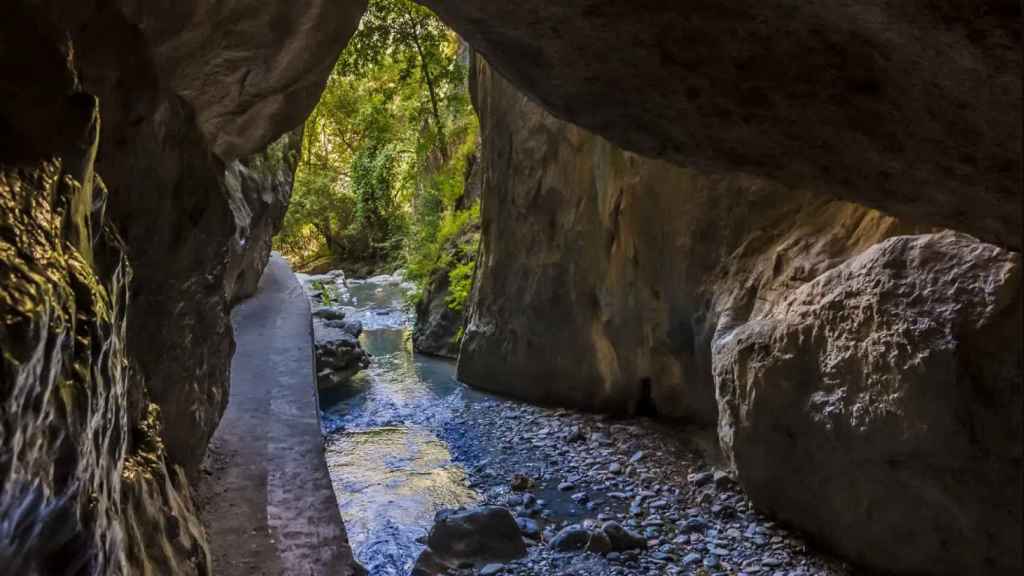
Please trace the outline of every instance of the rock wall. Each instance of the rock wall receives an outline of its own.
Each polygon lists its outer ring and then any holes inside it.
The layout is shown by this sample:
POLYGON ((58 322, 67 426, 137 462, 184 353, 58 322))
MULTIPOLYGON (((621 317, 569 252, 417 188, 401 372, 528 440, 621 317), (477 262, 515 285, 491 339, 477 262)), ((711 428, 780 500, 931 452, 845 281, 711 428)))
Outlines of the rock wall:
POLYGON ((560 117, 606 137, 624 149, 696 169, 749 174, 879 209, 908 221, 957 229, 1017 250, 1021 249, 1020 180, 1021 136, 1021 6, 1017 0, 812 0, 796 3, 785 0, 761 0, 649 2, 621 2, 586 0, 495 2, 491 0, 423 0, 514 84, 560 117))
POLYGON ((586 130, 554 118, 478 60, 474 94, 482 130, 482 245, 475 296, 459 361, 459 378, 476 386, 533 400, 607 411, 653 412, 718 426, 723 451, 758 504, 855 561, 887 572, 940 574, 1007 573, 1020 569, 1021 501, 1018 478, 1021 459, 1020 256, 966 236, 915 227, 871 209, 745 175, 710 175, 628 153, 586 130))
POLYGON ((126 340, 132 275, 123 241, 109 219, 108 191, 95 166, 102 120, 96 97, 81 92, 69 46, 59 41, 59 32, 42 24, 30 26, 32 15, 14 8, 0 27, 4 48, 34 55, 34 61, 0 63, 3 78, 30 78, 19 98, 0 98, 0 140, 5 144, 0 161, 0 323, 0 447, 0 565, 7 574, 206 574, 209 563, 203 532, 193 516, 190 492, 182 469, 167 458, 162 441, 158 406, 150 402, 130 357, 126 340))
POLYGON ((22 573, 202 574, 209 570, 204 536, 195 518, 187 478, 195 472, 227 400, 228 370, 233 347, 228 314, 230 303, 252 289, 262 267, 272 231, 287 198, 287 174, 257 172, 254 156, 276 137, 299 124, 316 101, 330 66, 353 31, 365 2, 308 2, 300 6, 248 1, 151 3, 117 2, 31 2, 15 0, 0 23, 0 168, 4 172, 3 239, 3 386, 1 390, 4 453, 0 459, 0 501, 4 520, 0 535, 0 564, 22 573))
POLYGON ((272 248, 272 238, 280 229, 290 200, 295 172, 301 150, 302 127, 284 136, 267 150, 250 156, 243 161, 233 161, 228 165, 225 176, 225 184, 229 194, 229 201, 235 220, 235 235, 230 244, 229 264, 225 279, 227 300, 234 302, 249 297, 255 293, 272 248))
MULTIPOLYGON (((473 224, 467 226, 442 249, 447 262, 435 270, 415 308, 416 316, 412 339, 416 352, 454 359, 458 357, 468 304, 461 309, 455 310, 449 305, 450 283, 449 275, 455 267, 471 262, 478 257, 480 237, 480 225, 473 224)), ((468 157, 463 196, 458 199, 455 206, 456 210, 465 210, 480 198, 482 177, 478 155, 468 157)))

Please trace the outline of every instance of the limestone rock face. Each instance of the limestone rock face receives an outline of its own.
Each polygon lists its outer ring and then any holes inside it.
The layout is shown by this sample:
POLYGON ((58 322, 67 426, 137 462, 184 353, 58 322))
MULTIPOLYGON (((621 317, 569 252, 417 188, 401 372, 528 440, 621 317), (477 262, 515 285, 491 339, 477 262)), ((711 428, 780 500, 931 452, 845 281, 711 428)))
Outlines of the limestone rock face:
POLYGON ((474 300, 459 361, 459 378, 473 385, 542 402, 552 402, 599 410, 633 412, 653 408, 661 414, 715 423, 717 410, 711 367, 711 341, 720 322, 741 322, 757 307, 888 236, 910 230, 892 218, 852 204, 827 200, 808 191, 794 191, 747 176, 708 176, 622 151, 600 137, 551 116, 478 60, 475 92, 482 132, 482 243, 474 300))
MULTIPOLYGON (((450 274, 455 267, 474 262, 477 258, 480 238, 480 228, 478 224, 472 223, 465 227, 442 248, 447 264, 438 267, 428 282, 415 308, 416 318, 412 336, 413 345, 417 352, 454 359, 458 357, 468 304, 453 309, 449 302, 450 288, 450 274)), ((456 210, 467 210, 480 199, 482 178, 478 153, 468 155, 464 179, 463 195, 455 201, 456 210)))
POLYGON ((125 16, 138 25, 147 36, 159 77, 196 109, 196 120, 215 154, 226 160, 245 157, 261 151, 281 134, 301 124, 318 101, 328 76, 366 8, 367 0, 313 0, 300 3, 258 0, 189 0, 154 6, 137 6, 132 2, 122 2, 125 16))
POLYGON ((482 246, 475 292, 459 362, 460 379, 475 386, 528 399, 599 410, 646 411, 717 425, 723 450, 756 504, 862 565, 905 574, 1015 573, 1020 570, 1021 504, 1018 481, 1021 456, 1020 255, 963 235, 914 226, 868 208, 743 175, 709 175, 624 152, 597 136, 549 115, 481 62, 477 62, 474 93, 482 129, 482 246))
POLYGON ((249 157, 244 161, 231 161, 226 169, 225 182, 230 204, 235 220, 235 235, 230 245, 229 264, 225 279, 227 299, 231 302, 246 298, 254 294, 270 255, 273 237, 281 227, 291 195, 294 176, 301 147, 301 129, 285 135, 269 149, 249 157))
MULTIPOLYGON (((18 53, 35 53, 28 98, 0 98, 0 202, 0 418, 0 566, 5 574, 206 574, 209 564, 203 531, 194 517, 191 496, 182 468, 167 459, 161 435, 159 408, 148 399, 145 386, 135 375, 126 340, 132 272, 125 255, 125 246, 107 214, 108 191, 95 166, 102 119, 95 97, 75 91, 77 80, 68 46, 52 42, 57 32, 53 28, 25 26, 32 14, 13 7, 0 27, 4 47, 18 53), (33 133, 31 122, 48 116, 63 123, 42 122, 33 133)), ((11 79, 9 63, 0 61, 0 77, 11 79)))
POLYGON ((752 497, 763 506, 862 563, 901 573, 956 574, 1009 574, 1021 571, 1021 495, 1020 491, 1022 374, 1019 359, 1021 256, 961 235, 945 233, 889 239, 798 288, 753 320, 733 330, 721 329, 715 338, 713 359, 720 413, 719 430, 723 448, 752 497))
POLYGON ((909 221, 952 228, 1019 250, 1021 246, 1020 198, 1021 88, 1020 4, 1014 0, 857 1, 817 0, 796 3, 780 0, 637 2, 558 1, 424 0, 511 81, 558 116, 599 134, 625 149, 693 168, 755 175, 879 209, 909 221))
POLYGON ((19 247, 2 255, 10 269, 49 272, 4 274, 4 295, 26 294, 5 304, 23 312, 3 315, 4 384, 0 398, 10 410, 29 400, 38 417, 23 409, 14 421, 19 430, 1 444, 27 446, 0 464, 0 497, 5 517, 24 518, 0 544, 29 575, 44 568, 95 573, 206 573, 208 563, 203 534, 195 519, 186 477, 194 474, 225 406, 232 342, 228 314, 230 304, 257 281, 272 230, 287 197, 282 177, 253 177, 252 157, 277 136, 296 126, 314 104, 327 71, 356 25, 363 2, 309 2, 300 6, 258 2, 31 2, 15 0, 0 23, 0 166, 5 176, 4 225, 24 210, 43 223, 32 235, 14 238, 19 247), (103 268, 100 230, 118 230, 117 255, 103 268), (117 304, 115 313, 70 323, 79 310, 101 309, 105 298, 117 304), (73 178, 84 192, 61 192, 65 176, 73 178), (16 320, 35 330, 31 338, 12 331, 16 320), (93 321, 97 335, 78 334, 93 321), (98 131, 99 141, 82 136, 89 129, 98 131))
POLYGON ((458 334, 464 322, 464 315, 451 309, 447 302, 450 284, 448 276, 449 269, 443 268, 432 277, 421 299, 416 306, 416 321, 412 336, 413 344, 417 352, 449 358, 457 358, 459 353, 458 334))
MULTIPOLYGON (((25 10, 25 17, 11 21, 25 26, 37 23, 56 31, 49 42, 70 42, 79 77, 76 89, 99 97, 103 121, 98 164, 110 191, 109 214, 122 233, 134 271, 126 347, 138 377, 159 406, 168 456, 191 472, 198 465, 226 402, 227 375, 232 345, 227 313, 239 270, 254 267, 241 265, 232 270, 241 240, 258 245, 267 239, 244 233, 249 224, 238 219, 243 202, 251 212, 244 186, 234 190, 225 184, 226 173, 239 171, 226 163, 258 151, 278 135, 296 126, 313 105, 327 70, 355 28, 363 2, 314 2, 298 7, 247 1, 209 2, 201 1, 169 4, 43 2, 25 10)), ((253 282, 252 272, 241 281, 242 291, 253 282)), ((26 101, 24 109, 33 110, 34 103, 26 101)))

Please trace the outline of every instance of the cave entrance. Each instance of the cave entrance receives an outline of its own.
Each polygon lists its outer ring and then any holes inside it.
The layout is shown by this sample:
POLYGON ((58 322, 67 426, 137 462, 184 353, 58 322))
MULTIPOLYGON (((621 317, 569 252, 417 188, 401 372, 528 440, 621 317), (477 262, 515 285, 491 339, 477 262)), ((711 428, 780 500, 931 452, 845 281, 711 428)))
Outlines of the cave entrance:
POLYGON ((458 353, 464 308, 470 292, 479 240, 479 190, 470 183, 479 144, 479 129, 468 86, 472 60, 469 47, 431 11, 409 0, 371 0, 359 27, 335 65, 319 101, 299 134, 302 149, 293 145, 294 181, 290 204, 273 245, 294 267, 312 304, 319 398, 328 470, 355 555, 371 574, 406 574, 422 547, 416 540, 432 526, 436 510, 471 505, 483 498, 469 483, 467 471, 482 448, 453 416, 454 408, 469 409, 477 396, 462 389, 451 360, 458 353), (457 445, 463 452, 461 461, 454 460, 457 445))

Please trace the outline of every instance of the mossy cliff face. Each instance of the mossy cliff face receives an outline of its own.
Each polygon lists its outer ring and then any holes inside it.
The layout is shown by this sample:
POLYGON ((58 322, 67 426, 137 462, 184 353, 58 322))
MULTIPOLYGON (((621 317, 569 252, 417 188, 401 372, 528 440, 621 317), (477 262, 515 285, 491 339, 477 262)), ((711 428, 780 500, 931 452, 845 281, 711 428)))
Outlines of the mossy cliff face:
MULTIPOLYGON (((205 573, 208 562, 202 531, 194 519, 189 491, 181 468, 168 463, 160 433, 159 408, 150 402, 125 349, 131 275, 124 244, 107 215, 107 188, 94 166, 101 126, 96 98, 80 92, 69 51, 55 44, 38 56, 48 56, 47 67, 36 70, 33 89, 40 90, 37 112, 64 118, 58 134, 47 134, 47 125, 28 135, 32 144, 5 158, 0 168, 0 338, 3 354, 0 364, 0 444, 5 448, 0 470, 0 564, 10 574, 89 573, 205 573)), ((40 49, 43 39, 32 29, 14 35, 6 29, 4 39, 40 49)))
POLYGON ((1019 572, 1022 505, 1020 491, 1022 373, 1020 367, 1021 255, 959 234, 914 226, 871 209, 744 175, 703 173, 625 152, 595 134, 555 118, 479 61, 475 70, 475 101, 481 120, 482 244, 472 305, 459 360, 459 379, 475 386, 531 400, 604 411, 657 413, 717 427, 724 457, 759 506, 859 564, 887 572, 911 574, 1005 574, 1019 572))
POLYGON ((206 546, 193 509, 187 478, 194 475, 227 401, 228 369, 233 346, 227 313, 231 302, 253 290, 290 189, 290 169, 258 170, 257 157, 268 143, 299 123, 316 100, 324 75, 354 28, 361 3, 307 3, 300 9, 254 2, 135 3, 18 2, 6 7, 0 30, 0 166, 3 198, 0 264, 3 275, 3 385, 0 389, 3 453, 0 457, 0 565, 17 573, 202 574, 208 570, 206 546))

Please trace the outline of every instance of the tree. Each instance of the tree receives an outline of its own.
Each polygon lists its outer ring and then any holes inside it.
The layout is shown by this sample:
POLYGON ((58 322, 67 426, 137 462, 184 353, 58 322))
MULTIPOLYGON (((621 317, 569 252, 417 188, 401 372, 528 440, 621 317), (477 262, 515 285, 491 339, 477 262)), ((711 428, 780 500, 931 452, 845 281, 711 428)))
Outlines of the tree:
POLYGON ((441 109, 442 93, 461 88, 466 75, 450 53, 452 34, 436 16, 426 8, 406 0, 371 0, 367 11, 342 60, 343 69, 350 72, 378 66, 389 59, 403 66, 404 73, 407 77, 412 69, 418 69, 428 97, 435 141, 444 162, 448 162, 450 155, 446 125, 441 109))
POLYGON ((461 194, 466 138, 475 139, 475 116, 469 103, 465 65, 459 60, 463 49, 457 36, 428 10, 408 0, 370 0, 368 11, 329 78, 319 104, 306 121, 303 146, 291 204, 276 245, 299 266, 315 258, 377 266, 408 257, 408 248, 432 246, 457 196, 461 194))

